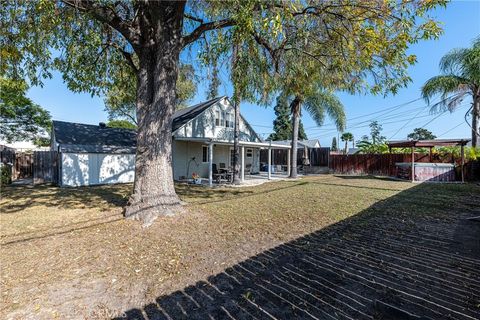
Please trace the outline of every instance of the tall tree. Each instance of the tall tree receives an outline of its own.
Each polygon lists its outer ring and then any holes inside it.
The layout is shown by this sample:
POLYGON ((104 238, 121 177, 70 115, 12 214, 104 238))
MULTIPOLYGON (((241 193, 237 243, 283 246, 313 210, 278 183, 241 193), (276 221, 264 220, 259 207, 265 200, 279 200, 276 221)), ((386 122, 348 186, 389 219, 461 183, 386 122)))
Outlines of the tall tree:
POLYGON ((386 138, 384 135, 383 137, 381 133, 383 129, 383 128, 381 124, 380 125, 378 121, 373 121, 369 124, 370 130, 370 132, 371 140, 374 145, 377 144, 381 144, 385 142, 386 138))
POLYGON ((373 121, 369 124, 370 130, 370 136, 366 135, 362 136, 361 140, 356 143, 360 153, 384 153, 389 150, 385 142, 387 138, 381 134, 383 129, 382 125, 377 122, 379 121, 373 121))
POLYGON ((292 134, 290 115, 290 110, 287 97, 285 94, 280 94, 276 99, 276 104, 274 108, 275 115, 276 117, 273 122, 273 131, 268 138, 268 140, 276 141, 281 140, 287 140, 291 139, 291 132, 292 134))
POLYGON ((348 152, 348 142, 353 141, 354 139, 354 137, 352 133, 348 132, 343 132, 341 136, 341 140, 345 142, 344 153, 345 154, 349 153, 348 152))
MULTIPOLYGON (((240 147, 239 145, 240 141, 239 123, 240 117, 240 106, 242 90, 243 88, 241 78, 240 80, 241 74, 237 71, 239 70, 238 65, 241 59, 239 49, 240 51, 240 47, 238 43, 235 42, 232 55, 232 81, 234 88, 233 100, 234 102, 234 142, 233 177, 232 184, 240 184, 240 165, 239 161, 240 147)), ((246 165, 243 162, 242 165, 246 165)))
POLYGON ((43 145, 46 140, 41 138, 47 136, 51 126, 51 120, 49 112, 45 110, 26 96, 26 92, 28 87, 24 80, 16 80, 0 77, 0 119, 1 123, 0 132, 0 139, 5 140, 9 143, 19 141, 31 141, 38 145, 43 145))
POLYGON ((345 125, 345 117, 343 105, 337 97, 332 93, 318 88, 317 91, 310 92, 308 96, 303 96, 297 95, 291 104, 292 122, 293 135, 292 136, 291 159, 291 163, 290 178, 297 178, 297 144, 299 136, 299 126, 300 116, 302 108, 309 113, 318 126, 322 126, 326 112, 332 120, 336 123, 337 128, 342 129, 345 125))
MULTIPOLYGON (((136 113, 136 76, 131 72, 126 72, 116 76, 117 80, 109 87, 104 100, 105 104, 105 109, 107 112, 110 120, 127 120, 135 125, 137 124, 136 113)), ((177 84, 177 93, 176 110, 187 107, 187 103, 193 98, 197 90, 197 84, 194 70, 192 65, 186 64, 181 64, 179 68, 179 76, 177 84)))
POLYGON ((301 119, 299 119, 299 126, 298 139, 301 140, 307 140, 308 138, 304 128, 303 123, 301 119))
POLYGON ((476 147, 480 141, 480 37, 475 39, 471 48, 459 49, 454 49, 442 57, 439 66, 442 74, 431 78, 426 82, 422 88, 422 94, 426 101, 430 104, 430 99, 436 95, 441 93, 441 98, 440 102, 433 104, 431 110, 435 112, 442 112, 446 110, 453 112, 467 96, 472 96, 472 104, 467 113, 471 112, 472 117, 471 126, 472 147, 476 147))
MULTIPOLYGON (((2 59, 0 69, 2 73, 26 75, 34 85, 39 84, 44 77, 50 77, 52 68, 59 70, 71 90, 102 94, 114 85, 118 74, 134 73, 136 81, 136 118, 138 126, 136 163, 134 189, 124 215, 149 221, 160 213, 166 213, 180 207, 180 202, 173 185, 171 142, 172 117, 177 101, 177 84, 181 51, 199 39, 207 43, 215 40, 220 45, 220 54, 231 52, 235 26, 242 45, 249 62, 241 65, 248 89, 241 99, 266 102, 278 88, 277 84, 291 67, 282 56, 309 57, 311 63, 328 70, 341 69, 356 75, 344 80, 363 87, 362 79, 367 79, 366 69, 375 70, 374 91, 381 91, 381 83, 391 89, 405 84, 409 80, 405 73, 407 60, 413 63, 416 58, 405 55, 409 44, 439 34, 437 23, 428 17, 427 11, 446 0, 391 2, 380 2, 376 0, 343 3, 310 1, 288 3, 276 1, 244 0, 220 1, 93 1, 85 0, 27 1, 5 0, 0 7, 2 59)), ((204 45, 199 41, 199 52, 204 45)))
MULTIPOLYGON (((281 94, 277 97, 276 104, 274 110, 276 117, 273 122, 273 133, 269 134, 268 140, 276 141, 281 140, 292 140, 292 127, 291 112, 288 99, 285 94, 281 94)), ((299 140, 306 140, 307 138, 301 119, 299 121, 299 140)))
POLYGON ((436 138, 436 136, 430 131, 424 128, 415 128, 412 133, 408 134, 407 137, 408 139, 419 140, 432 140, 436 138))
POLYGON ((337 151, 338 149, 337 141, 336 137, 333 137, 331 147, 331 151, 337 151))

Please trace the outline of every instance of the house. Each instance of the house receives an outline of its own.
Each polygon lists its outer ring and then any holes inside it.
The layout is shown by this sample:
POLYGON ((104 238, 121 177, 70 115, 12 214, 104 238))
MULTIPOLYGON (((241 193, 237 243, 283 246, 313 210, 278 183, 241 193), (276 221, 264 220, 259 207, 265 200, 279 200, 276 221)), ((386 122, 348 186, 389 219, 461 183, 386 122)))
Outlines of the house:
MULTIPOLYGON (((136 131, 127 129, 109 128, 103 124, 93 125, 57 121, 53 121, 51 149, 60 153, 59 170, 59 184, 63 186, 77 186, 132 182, 134 178, 136 139, 136 131)), ((227 169, 233 165, 234 109, 226 96, 207 101, 178 111, 173 115, 172 130, 172 163, 174 179, 178 180, 189 179, 194 172, 204 179, 208 179, 208 183, 212 185, 216 169, 223 168, 227 169)), ((241 115, 239 122, 241 157, 241 176, 243 181, 245 174, 257 174, 260 169, 260 150, 289 149, 291 146, 267 142, 263 142, 246 120, 241 115)))

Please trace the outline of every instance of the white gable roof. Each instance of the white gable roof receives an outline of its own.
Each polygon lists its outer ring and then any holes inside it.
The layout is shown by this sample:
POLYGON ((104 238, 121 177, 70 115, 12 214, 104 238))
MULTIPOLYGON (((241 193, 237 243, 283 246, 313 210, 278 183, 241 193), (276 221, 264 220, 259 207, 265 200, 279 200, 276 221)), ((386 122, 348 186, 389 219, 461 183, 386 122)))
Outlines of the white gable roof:
MULTIPOLYGON (((234 108, 227 97, 220 97, 195 106, 177 111, 174 116, 174 121, 181 124, 173 127, 174 132, 173 136, 177 138, 193 138, 212 139, 218 141, 225 141, 229 142, 233 141, 234 135, 234 131, 232 127, 227 127, 224 121, 216 124, 216 118, 219 117, 225 120, 229 117, 232 122, 234 118, 234 108), (180 122, 181 117, 189 117, 180 122)), ((241 116, 239 121, 240 141, 261 142, 261 139, 245 119, 241 116)))

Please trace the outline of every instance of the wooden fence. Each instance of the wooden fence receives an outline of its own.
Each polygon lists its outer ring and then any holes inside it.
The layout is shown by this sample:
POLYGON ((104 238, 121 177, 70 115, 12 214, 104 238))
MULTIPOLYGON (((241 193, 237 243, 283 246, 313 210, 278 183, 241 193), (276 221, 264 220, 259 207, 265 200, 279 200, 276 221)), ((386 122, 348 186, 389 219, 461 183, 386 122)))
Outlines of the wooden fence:
POLYGON ((20 179, 33 179, 34 184, 50 182, 53 183, 58 183, 58 152, 54 151, 34 151, 33 153, 19 152, 15 152, 14 149, 7 148, 3 148, 0 151, 0 161, 5 164, 10 164, 12 167, 12 181, 20 179))
MULTIPOLYGON (((353 155, 330 155, 329 168, 331 172, 338 174, 366 174, 390 176, 396 176, 396 168, 395 163, 402 162, 411 163, 411 154, 355 154, 353 155)), ((460 159, 454 159, 449 157, 445 158, 439 158, 437 155, 430 158, 429 154, 415 153, 415 162, 454 163, 460 166, 460 159)), ((466 163, 464 170, 466 180, 480 180, 480 161, 471 161, 466 163)), ((460 168, 456 169, 457 180, 461 176, 460 168)))

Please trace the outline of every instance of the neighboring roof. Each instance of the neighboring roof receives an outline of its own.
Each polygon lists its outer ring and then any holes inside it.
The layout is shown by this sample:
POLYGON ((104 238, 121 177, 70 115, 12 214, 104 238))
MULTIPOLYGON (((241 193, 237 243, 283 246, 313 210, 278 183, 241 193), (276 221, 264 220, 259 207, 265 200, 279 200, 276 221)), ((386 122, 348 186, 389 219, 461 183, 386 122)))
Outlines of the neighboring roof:
MULTIPOLYGON (((301 147, 314 148, 320 147, 320 143, 318 139, 311 139, 309 140, 298 140, 297 143, 297 147, 301 147)), ((277 144, 287 145, 291 145, 291 140, 281 140, 277 141, 271 141, 277 144)))
POLYGON ((391 148, 419 147, 424 147, 447 146, 457 146, 466 145, 471 139, 435 139, 433 140, 408 140, 390 141, 386 144, 391 148))
POLYGON ((198 104, 187 108, 181 109, 175 112, 173 116, 172 131, 176 130, 188 122, 196 117, 211 106, 216 103, 227 97, 225 96, 221 96, 198 104))
POLYGON ((53 129, 55 140, 59 144, 61 151, 66 152, 119 153, 134 153, 136 145, 136 131, 131 129, 126 129, 103 127, 97 125, 93 125, 58 121, 53 121, 53 129))
POLYGON ((360 149, 358 148, 349 148, 347 154, 350 155, 357 154, 355 153, 359 152, 360 149))

